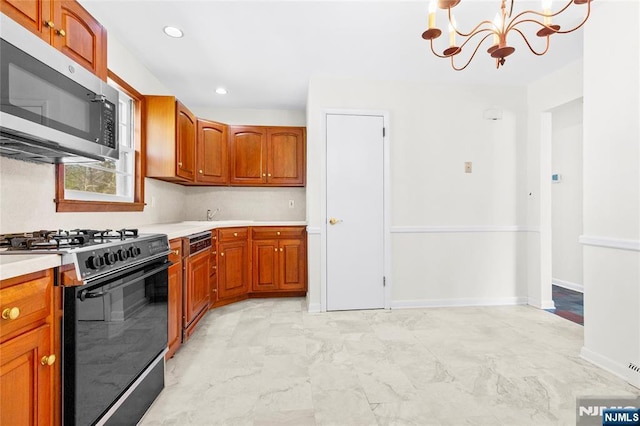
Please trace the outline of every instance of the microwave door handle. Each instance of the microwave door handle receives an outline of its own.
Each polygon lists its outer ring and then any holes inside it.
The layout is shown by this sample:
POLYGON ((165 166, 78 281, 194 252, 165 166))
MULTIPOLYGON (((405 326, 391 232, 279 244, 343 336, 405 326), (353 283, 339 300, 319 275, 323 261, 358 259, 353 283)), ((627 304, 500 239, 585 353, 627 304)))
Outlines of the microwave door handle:
POLYGON ((88 290, 83 290, 79 292, 78 297, 80 301, 84 301, 88 298, 95 298, 102 297, 109 293, 113 290, 121 288, 127 287, 138 282, 147 278, 157 273, 168 269, 173 263, 171 262, 167 262, 162 265, 146 273, 131 280, 126 281, 119 285, 113 287, 108 290, 104 291, 96 292, 92 292, 88 290))

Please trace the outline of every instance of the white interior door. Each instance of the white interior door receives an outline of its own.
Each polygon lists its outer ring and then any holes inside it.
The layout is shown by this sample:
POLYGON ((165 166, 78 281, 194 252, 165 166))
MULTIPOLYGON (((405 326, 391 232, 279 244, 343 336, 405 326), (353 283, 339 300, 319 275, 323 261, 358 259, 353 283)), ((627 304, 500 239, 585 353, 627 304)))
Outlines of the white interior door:
POLYGON ((384 174, 384 117, 372 115, 353 115, 327 114, 327 132, 327 276, 327 310, 375 309, 384 307, 384 174))

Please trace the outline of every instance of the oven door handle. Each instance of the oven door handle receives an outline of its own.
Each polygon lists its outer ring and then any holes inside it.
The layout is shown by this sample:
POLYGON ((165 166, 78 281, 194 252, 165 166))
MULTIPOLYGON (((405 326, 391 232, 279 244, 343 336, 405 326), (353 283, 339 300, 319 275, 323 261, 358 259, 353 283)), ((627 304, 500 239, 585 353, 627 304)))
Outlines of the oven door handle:
POLYGON ((166 262, 161 266, 154 269, 142 275, 137 277, 122 284, 114 287, 106 291, 97 291, 93 292, 88 290, 82 290, 79 292, 77 297, 82 301, 92 298, 97 298, 102 297, 109 293, 113 290, 119 288, 123 288, 136 283, 158 273, 168 269, 172 264, 172 262, 166 262))

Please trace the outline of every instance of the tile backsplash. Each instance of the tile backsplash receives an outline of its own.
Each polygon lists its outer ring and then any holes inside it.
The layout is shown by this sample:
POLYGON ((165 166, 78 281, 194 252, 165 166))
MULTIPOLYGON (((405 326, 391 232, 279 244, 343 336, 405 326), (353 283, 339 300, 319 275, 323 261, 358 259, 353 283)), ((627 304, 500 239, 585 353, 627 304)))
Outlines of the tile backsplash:
POLYGON ((297 221, 306 219, 305 188, 235 187, 186 187, 153 179, 145 179, 145 208, 143 212, 106 213, 96 212, 70 213, 56 213, 55 208, 55 166, 48 164, 36 164, 0 157, 0 233, 28 232, 43 229, 101 228, 114 229, 187 220, 206 220, 206 209, 221 209, 214 219, 221 220, 239 219, 279 221, 297 221), (289 200, 293 201, 294 208, 289 208, 289 200))

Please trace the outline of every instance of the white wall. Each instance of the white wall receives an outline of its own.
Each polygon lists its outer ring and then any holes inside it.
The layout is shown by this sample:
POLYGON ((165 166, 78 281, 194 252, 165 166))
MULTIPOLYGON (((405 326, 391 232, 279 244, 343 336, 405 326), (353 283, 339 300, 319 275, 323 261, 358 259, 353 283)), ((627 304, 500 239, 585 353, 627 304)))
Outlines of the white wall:
POLYGON ((634 2, 603 2, 593 14, 585 30, 584 80, 584 235, 581 239, 584 243, 585 337, 582 356, 620 375, 636 386, 640 388, 640 373, 628 369, 629 363, 640 364, 640 228, 640 32, 638 24, 640 17, 640 3, 634 2), (616 22, 616 28, 625 28, 623 37, 616 31, 610 31, 612 22, 616 22))
POLYGON ((253 109, 225 109, 205 107, 193 107, 189 106, 190 110, 198 117, 233 125, 252 125, 275 126, 300 126, 304 127, 306 124, 306 115, 304 110, 275 110, 253 109))
MULTIPOLYGON (((325 148, 323 114, 325 108, 383 110, 390 113, 392 263, 392 307, 443 304, 480 304, 526 302, 525 238, 522 233, 526 215, 526 143, 526 90, 514 87, 438 86, 417 82, 378 81, 314 78, 310 84, 307 115, 308 155, 307 216, 310 226, 310 271, 322 271, 321 245, 325 225, 323 214, 325 148), (502 121, 483 120, 484 109, 496 106, 504 111, 502 121), (464 174, 464 161, 473 161, 473 174, 464 174)), ((321 276, 310 273, 309 302, 313 310, 320 305, 321 276)))
POLYGON ((583 191, 582 166, 583 162, 582 147, 583 132, 582 107, 582 98, 552 110, 552 173, 560 174, 561 180, 557 183, 552 184, 552 270, 553 283, 573 289, 581 289, 583 285, 583 251, 579 239, 583 230, 583 208, 582 197, 583 191))

